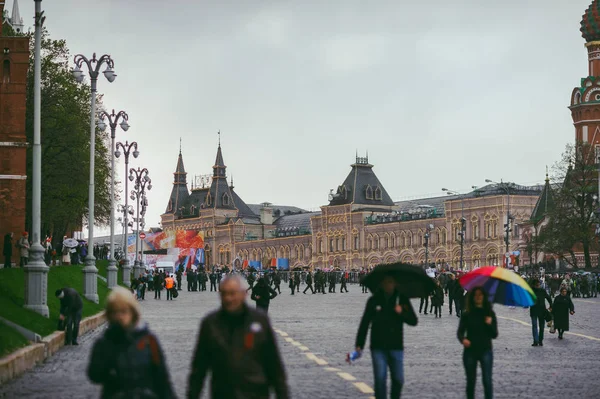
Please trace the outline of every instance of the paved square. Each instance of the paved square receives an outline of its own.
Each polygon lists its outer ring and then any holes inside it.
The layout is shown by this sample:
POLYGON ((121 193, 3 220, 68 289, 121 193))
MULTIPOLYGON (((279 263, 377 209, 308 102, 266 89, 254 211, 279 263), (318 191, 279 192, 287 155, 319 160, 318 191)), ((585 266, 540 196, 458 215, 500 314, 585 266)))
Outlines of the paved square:
MULTIPOLYGON (((345 354, 352 349, 357 328, 368 294, 361 294, 358 286, 351 285, 349 294, 297 294, 292 297, 287 289, 271 303, 270 314, 284 359, 293 398, 372 398, 373 381, 369 353, 350 366, 344 362, 345 354)), ((494 392, 496 398, 534 398, 545 396, 585 399, 599 398, 600 388, 600 299, 574 299, 577 314, 571 318, 571 333, 565 335, 565 340, 559 342, 555 335, 547 334, 544 348, 531 347, 531 330, 527 309, 495 306, 499 321, 499 337, 494 343, 494 392)), ((418 326, 405 328, 405 368, 406 382, 403 393, 405 398, 464 398, 465 380, 461 359, 462 349, 456 338, 457 318, 449 315, 446 306, 442 319, 420 315, 418 326)), ((181 291, 179 298, 171 302, 154 300, 151 291, 142 305, 143 316, 157 334, 165 350, 172 378, 179 397, 184 398, 186 381, 199 323, 204 314, 218 306, 218 296, 214 293, 181 291)), ((93 341, 100 331, 82 337, 80 347, 66 347, 47 362, 18 379, 0 387, 0 398, 99 398, 100 389, 87 381, 85 370, 93 341)), ((477 398, 483 397, 482 386, 478 378, 477 398)), ((413 303, 418 309, 418 300, 413 303)))

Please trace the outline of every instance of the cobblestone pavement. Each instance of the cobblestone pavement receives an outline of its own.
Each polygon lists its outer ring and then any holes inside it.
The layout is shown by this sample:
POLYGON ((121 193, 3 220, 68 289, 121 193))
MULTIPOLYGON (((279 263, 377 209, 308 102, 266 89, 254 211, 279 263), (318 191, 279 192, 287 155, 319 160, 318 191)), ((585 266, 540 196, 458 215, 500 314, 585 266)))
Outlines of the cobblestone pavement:
MULTIPOLYGON (((358 322, 368 295, 360 293, 358 286, 350 286, 349 294, 298 294, 291 296, 288 289, 272 301, 270 314, 287 370, 293 398, 371 398, 373 383, 369 351, 351 367, 344 362, 346 352, 352 350, 358 322)), ((599 369, 600 365, 600 299, 574 299, 577 314, 571 318, 571 331, 562 342, 546 331, 545 347, 531 347, 531 330, 528 309, 495 306, 499 321, 499 337, 494 343, 494 391, 497 398, 536 398, 542 395, 583 399, 597 398, 600 391, 599 369)), ((420 315, 418 326, 405 328, 405 382, 403 398, 463 398, 465 385, 460 346, 455 336, 458 320, 455 316, 449 316, 446 305, 442 319, 436 319, 431 315, 420 315)), ((178 299, 172 302, 154 300, 152 292, 142 304, 144 318, 157 334, 165 350, 172 378, 179 396, 184 397, 187 376, 200 319, 208 311, 219 305, 216 293, 189 293, 183 290, 178 299)), ((81 338, 79 347, 66 347, 44 364, 0 388, 0 398, 99 398, 99 389, 87 381, 85 370, 93 341, 102 328, 81 338)), ((483 397, 481 383, 478 379, 477 398, 483 397)))

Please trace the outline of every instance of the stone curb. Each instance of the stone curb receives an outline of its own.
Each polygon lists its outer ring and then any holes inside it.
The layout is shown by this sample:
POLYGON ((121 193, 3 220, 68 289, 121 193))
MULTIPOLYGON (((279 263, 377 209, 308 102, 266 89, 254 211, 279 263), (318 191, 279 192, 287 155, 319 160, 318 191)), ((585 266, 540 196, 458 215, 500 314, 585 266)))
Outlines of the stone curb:
MULTIPOLYGON (((65 332, 61 331, 56 331, 48 336, 44 337, 41 343, 33 344, 18 350, 0 359, 0 385, 17 377, 53 355, 64 346, 64 338, 65 332)), ((82 320, 80 324, 80 336, 85 334, 97 328, 105 322, 105 312, 103 311, 95 315, 88 317, 82 320)))

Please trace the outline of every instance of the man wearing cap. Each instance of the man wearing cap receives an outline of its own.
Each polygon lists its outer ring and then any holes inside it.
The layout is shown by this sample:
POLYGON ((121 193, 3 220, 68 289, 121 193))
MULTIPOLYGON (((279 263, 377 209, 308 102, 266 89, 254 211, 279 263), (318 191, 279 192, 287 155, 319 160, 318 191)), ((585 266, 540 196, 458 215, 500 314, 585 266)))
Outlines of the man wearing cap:
POLYGON ((20 249, 20 266, 23 267, 28 264, 29 251, 30 245, 28 237, 28 232, 23 232, 22 236, 19 240, 17 244, 17 245, 20 249))
POLYGON ((79 331, 79 326, 82 315, 83 302, 78 292, 74 288, 66 287, 56 291, 55 296, 59 299, 61 304, 60 309, 60 314, 59 318, 64 321, 66 326, 65 341, 65 345, 78 345, 77 339, 79 331))

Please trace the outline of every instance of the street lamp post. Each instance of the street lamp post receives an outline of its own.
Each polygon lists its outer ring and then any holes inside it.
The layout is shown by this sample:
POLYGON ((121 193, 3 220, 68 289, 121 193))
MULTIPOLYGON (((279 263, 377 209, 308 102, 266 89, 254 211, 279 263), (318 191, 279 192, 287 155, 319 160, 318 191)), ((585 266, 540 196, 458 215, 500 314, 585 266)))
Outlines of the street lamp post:
MULTIPOLYGON (((510 212, 510 192, 507 184, 501 180, 500 183, 495 182, 489 179, 485 179, 485 183, 492 183, 506 192, 507 196, 507 213, 506 224, 504 225, 505 231, 505 240, 504 238, 506 249, 506 254, 509 254, 510 248, 510 234, 511 230, 510 223, 512 219, 510 212)), ((508 267, 509 258, 505 256, 505 267, 508 267)))
POLYGON ((49 310, 47 304, 47 279, 49 269, 44 260, 44 249, 41 244, 41 125, 41 31, 45 18, 41 9, 41 0, 35 0, 35 33, 34 56, 34 123, 33 146, 32 189, 32 244, 30 249, 31 259, 24 269, 26 275, 25 282, 25 302, 24 307, 39 313, 45 317, 49 317, 49 310))
MULTIPOLYGON (((126 286, 130 286, 131 282, 131 267, 128 256, 128 248, 127 231, 129 226, 128 215, 133 213, 133 211, 128 204, 129 195, 128 194, 128 186, 129 180, 125 177, 125 206, 124 219, 125 229, 124 262, 122 267, 123 273, 123 284, 126 286)), ((129 168, 129 157, 131 153, 136 159, 139 155, 138 146, 137 142, 130 143, 126 140, 125 144, 119 141, 116 145, 116 150, 114 154, 117 159, 121 156, 120 148, 125 158, 125 174, 126 176, 129 168)))
POLYGON ((89 300, 98 303, 99 299, 97 292, 97 274, 98 270, 95 265, 94 248, 94 210, 95 202, 94 198, 95 192, 95 136, 96 130, 95 117, 95 113, 97 86, 97 82, 101 66, 106 63, 106 69, 102 72, 109 82, 113 82, 117 75, 114 72, 114 63, 111 57, 106 54, 97 59, 95 52, 91 60, 80 54, 76 55, 74 58, 75 67, 72 72, 74 77, 78 82, 82 82, 84 77, 84 72, 80 69, 85 65, 89 73, 91 85, 90 136, 90 177, 89 190, 88 213, 88 253, 85 259, 85 266, 83 270, 84 276, 84 296, 89 300))
POLYGON ((140 169, 138 166, 137 170, 131 167, 129 178, 130 181, 134 182, 134 190, 131 191, 131 199, 136 200, 137 206, 136 231, 136 253, 134 265, 134 277, 138 279, 144 266, 140 259, 138 259, 138 246, 140 229, 140 221, 143 229, 145 224, 140 217, 140 204, 142 207, 142 213, 141 211, 142 218, 145 214, 147 205, 148 205, 148 201, 146 197, 146 188, 151 191, 152 185, 147 168, 140 169))
POLYGON ((428 261, 429 255, 429 243, 430 233, 433 229, 434 228, 433 224, 429 224, 426 228, 426 231, 424 236, 425 240, 425 268, 428 269, 429 267, 428 261))
POLYGON ((441 190, 447 192, 448 195, 458 195, 461 201, 461 225, 460 230, 458 234, 460 238, 460 259, 459 268, 463 271, 464 259, 464 247, 466 231, 466 219, 464 216, 464 198, 465 194, 460 194, 459 192, 445 188, 441 190))
POLYGON ((115 196, 114 192, 115 178, 115 143, 116 129, 120 119, 121 121, 120 126, 123 131, 127 131, 130 127, 128 123, 128 116, 126 112, 120 110, 116 115, 114 109, 110 115, 105 111, 101 111, 98 126, 101 131, 106 130, 106 125, 105 121, 106 118, 111 131, 111 195, 110 200, 111 204, 110 219, 110 248, 109 261, 107 271, 107 284, 110 289, 114 288, 117 284, 117 275, 118 269, 116 266, 116 261, 114 255, 115 250, 114 245, 114 216, 115 209, 114 202, 115 196))

